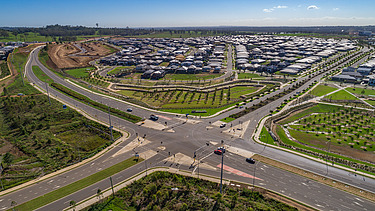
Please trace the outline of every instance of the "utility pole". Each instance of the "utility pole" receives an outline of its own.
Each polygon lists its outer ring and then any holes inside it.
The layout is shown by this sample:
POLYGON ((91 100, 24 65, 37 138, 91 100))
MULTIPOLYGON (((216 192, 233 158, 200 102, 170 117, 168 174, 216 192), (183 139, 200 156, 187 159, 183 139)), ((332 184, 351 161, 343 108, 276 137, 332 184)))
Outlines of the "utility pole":
POLYGON ((50 106, 51 106, 51 102, 48 88, 48 84, 49 83, 45 82, 46 86, 46 89, 49 101, 50 106))
POLYGON ((111 140, 113 143, 113 135, 112 131, 113 127, 111 124, 111 117, 110 112, 110 108, 108 105, 108 112, 109 118, 109 122, 110 128, 109 126, 110 130, 111 140))
POLYGON ((23 86, 25 86, 24 81, 24 80, 21 68, 21 63, 19 63, 19 68, 22 80, 23 84, 23 86))
MULTIPOLYGON (((221 170, 220 185, 220 192, 222 195, 222 185, 223 171, 223 160, 224 156, 223 155, 224 155, 224 151, 222 151, 222 156, 221 166, 221 170)), ((222 139, 221 143, 222 141, 222 145, 224 141, 222 139)))

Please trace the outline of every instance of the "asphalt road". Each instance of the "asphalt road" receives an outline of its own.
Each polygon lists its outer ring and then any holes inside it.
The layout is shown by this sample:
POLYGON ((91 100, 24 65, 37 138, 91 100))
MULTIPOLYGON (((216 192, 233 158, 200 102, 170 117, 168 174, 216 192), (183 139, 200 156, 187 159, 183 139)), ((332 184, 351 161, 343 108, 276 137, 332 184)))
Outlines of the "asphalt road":
MULTIPOLYGON (((111 117, 112 125, 130 132, 131 136, 128 140, 132 140, 136 138, 134 134, 147 134, 146 138, 152 143, 135 150, 139 152, 149 150, 157 150, 163 141, 164 150, 160 150, 156 156, 145 162, 150 162, 148 167, 170 165, 170 163, 165 164, 162 160, 168 156, 168 151, 172 154, 181 153, 192 157, 194 152, 208 142, 219 142, 223 139, 225 144, 243 149, 302 168, 315 173, 327 174, 327 166, 296 155, 261 145, 253 142, 250 137, 258 121, 264 116, 268 114, 270 109, 278 106, 283 100, 293 94, 292 93, 238 119, 244 122, 251 120, 243 138, 235 138, 222 132, 223 129, 216 127, 207 130, 210 121, 212 122, 228 115, 227 113, 211 119, 200 119, 198 124, 184 123, 184 118, 178 118, 174 115, 162 114, 162 116, 168 118, 168 125, 174 125, 174 133, 141 127, 114 116, 111 117)), ((275 191, 291 197, 322 210, 345 210, 349 209, 358 210, 375 210, 375 203, 325 185, 310 181, 303 177, 260 163, 254 175, 264 181, 260 182, 256 180, 255 184, 275 191)), ((10 203, 13 199, 20 204, 95 173, 134 155, 132 151, 112 157, 117 152, 128 144, 127 140, 95 160, 70 171, 6 195, 0 198, 0 209, 10 208, 10 203)), ((129 106, 118 101, 83 90, 65 81, 54 74, 37 61, 37 50, 30 55, 30 61, 27 65, 25 74, 29 80, 44 89, 46 85, 35 77, 31 70, 32 65, 37 65, 57 83, 60 83, 75 91, 85 95, 96 101, 124 110, 129 106)), ((44 207, 40 210, 59 210, 69 206, 69 201, 73 200, 77 202, 94 194, 98 188, 103 190, 109 187, 109 182, 104 180, 44 207)), ((375 183, 373 179, 356 176, 340 169, 329 167, 327 176, 370 191, 375 193, 375 183)), ((108 122, 108 114, 76 101, 50 88, 49 89, 50 94, 82 110, 101 121, 108 122)), ((250 175, 254 174, 254 165, 250 165, 244 162, 245 158, 234 154, 229 151, 225 158, 225 165, 244 172, 250 175)), ((202 162, 215 167, 220 161, 220 157, 212 153, 217 146, 211 145, 202 151, 202 162)), ((122 180, 143 170, 146 166, 142 163, 113 176, 115 184, 122 180)), ((154 112, 138 108, 133 108, 134 114, 145 118, 154 112)), ((225 172, 224 177, 234 180, 249 182, 249 178, 239 176, 225 172)), ((199 172, 219 177, 219 170, 209 170, 201 168, 199 172)), ((195 171, 189 165, 181 165, 176 166, 186 170, 195 171)), ((307 87, 307 83, 294 92, 307 87)), ((309 81, 320 80, 318 76, 309 81)), ((163 123, 165 119, 159 121, 163 123)), ((229 112, 235 112, 236 109, 229 112)))

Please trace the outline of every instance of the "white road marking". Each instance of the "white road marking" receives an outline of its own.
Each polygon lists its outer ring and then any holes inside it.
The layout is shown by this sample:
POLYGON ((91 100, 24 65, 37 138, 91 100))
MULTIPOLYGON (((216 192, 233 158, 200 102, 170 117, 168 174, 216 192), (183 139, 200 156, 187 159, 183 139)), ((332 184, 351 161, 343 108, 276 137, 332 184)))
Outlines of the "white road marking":
POLYGON ((355 204, 362 207, 362 205, 357 202, 354 201, 355 204))
POLYGON ((316 206, 324 208, 324 206, 317 204, 316 205, 316 206))
POLYGON ((362 202, 364 201, 358 198, 354 198, 357 199, 357 200, 362 202))

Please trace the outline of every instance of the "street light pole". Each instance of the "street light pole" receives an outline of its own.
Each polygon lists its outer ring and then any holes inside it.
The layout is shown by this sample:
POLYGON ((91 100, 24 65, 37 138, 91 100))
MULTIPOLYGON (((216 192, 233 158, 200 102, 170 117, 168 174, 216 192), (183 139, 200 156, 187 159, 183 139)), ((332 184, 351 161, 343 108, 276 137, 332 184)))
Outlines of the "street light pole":
POLYGON ((111 140, 113 143, 113 135, 112 128, 113 128, 111 124, 111 117, 110 112, 110 108, 108 105, 108 112, 109 118, 109 122, 110 128, 109 126, 110 130, 111 140))
MULTIPOLYGON (((221 156, 222 154, 221 168, 221 172, 220 183, 220 192, 222 195, 222 186, 223 172, 223 160, 224 156, 223 155, 224 155, 224 151, 223 150, 221 156)), ((222 145, 224 141, 222 139, 221 143, 222 141, 222 145)))
POLYGON ((45 82, 46 86, 46 89, 49 101, 50 107, 51 105, 50 94, 49 93, 48 86, 47 82, 45 82))

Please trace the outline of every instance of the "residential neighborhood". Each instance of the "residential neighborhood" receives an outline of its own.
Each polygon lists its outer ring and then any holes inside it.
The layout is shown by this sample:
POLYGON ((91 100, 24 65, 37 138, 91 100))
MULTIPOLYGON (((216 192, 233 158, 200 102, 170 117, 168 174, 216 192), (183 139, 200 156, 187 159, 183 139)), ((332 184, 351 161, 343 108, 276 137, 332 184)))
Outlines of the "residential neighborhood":
POLYGON ((151 38, 141 39, 130 38, 128 39, 110 39, 106 41, 113 45, 120 47, 120 51, 113 55, 100 59, 100 64, 110 66, 134 66, 134 70, 137 72, 142 73, 142 78, 149 79, 158 79, 163 77, 167 73, 190 73, 192 74, 204 72, 220 72, 220 70, 224 68, 223 60, 225 59, 224 53, 226 48, 225 43, 215 38, 189 38, 185 39, 151 38))

